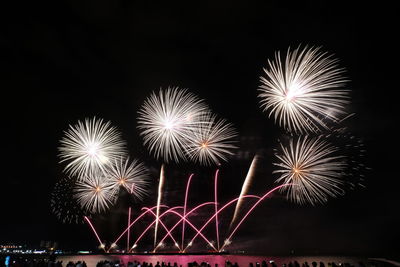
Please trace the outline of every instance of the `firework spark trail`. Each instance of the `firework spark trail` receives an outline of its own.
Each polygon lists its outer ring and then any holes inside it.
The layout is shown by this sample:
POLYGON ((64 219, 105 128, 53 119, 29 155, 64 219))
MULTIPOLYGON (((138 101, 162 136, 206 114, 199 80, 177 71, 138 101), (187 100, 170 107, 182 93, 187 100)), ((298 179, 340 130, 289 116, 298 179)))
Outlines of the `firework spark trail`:
MULTIPOLYGON (((145 207, 141 209, 144 210, 146 210, 146 214, 147 212, 152 214, 156 217, 154 221, 149 224, 142 232, 139 236, 134 243, 135 244, 131 247, 131 251, 133 249, 142 238, 156 222, 157 220, 156 214, 151 211, 154 208, 147 208, 145 207)), ((167 211, 176 209, 180 208, 184 208, 180 206, 176 206, 169 209, 165 212, 160 215, 158 219, 159 220, 165 215, 167 211)), ((166 228, 167 234, 167 236, 171 236, 172 235, 168 235, 168 231, 166 228)), ((154 249, 158 248, 156 247, 156 245, 154 249)), ((160 241, 159 243, 161 243, 160 241)))
POLYGON ((84 217, 85 213, 82 209, 80 204, 77 201, 74 195, 75 180, 68 177, 63 177, 56 183, 53 190, 51 194, 50 206, 52 211, 61 222, 66 223, 84 223, 84 217))
POLYGON ((368 167, 363 164, 366 151, 362 139, 351 133, 345 125, 344 127, 335 129, 335 130, 325 135, 321 136, 321 139, 331 144, 337 145, 340 149, 340 154, 346 155, 344 161, 345 165, 345 169, 341 173, 342 180, 343 185, 343 189, 348 189, 352 190, 359 186, 365 188, 364 182, 365 174, 369 169, 368 167))
POLYGON ((333 58, 327 52, 321 52, 320 48, 309 47, 302 48, 300 46, 294 50, 288 49, 286 57, 282 58, 280 52, 276 52, 274 60, 268 60, 268 68, 264 69, 266 77, 261 77, 262 84, 259 88, 262 108, 269 113, 269 118, 273 115, 278 124, 291 131, 303 133, 308 131, 315 132, 320 130, 329 128, 325 119, 335 122, 339 122, 341 116, 346 115, 345 107, 349 102, 349 90, 343 88, 348 80, 343 75, 344 69, 338 67, 338 60, 333 58))
MULTIPOLYGON (((218 251, 210 241, 203 235, 201 231, 196 228, 189 220, 186 220, 186 221, 189 225, 190 226, 197 232, 197 235, 200 235, 208 244, 209 245, 217 252, 218 251)), ((172 210, 166 212, 168 213, 172 213, 176 215, 181 218, 183 218, 183 216, 179 213, 172 210)), ((176 242, 175 244, 179 249, 179 247, 176 242)), ((184 250, 180 249, 181 252, 184 252, 184 250)))
POLYGON ((162 195, 162 191, 164 183, 165 176, 164 169, 164 164, 162 164, 160 172, 160 178, 158 190, 157 207, 156 216, 156 220, 154 238, 154 247, 156 247, 157 241, 157 236, 159 217, 160 207, 162 195))
MULTIPOLYGON (((195 239, 211 221, 213 221, 217 214, 221 213, 224 210, 231 205, 237 201, 238 201, 239 198, 236 198, 230 201, 221 208, 219 209, 217 213, 210 217, 208 221, 202 226, 197 234, 193 237, 189 243, 185 248, 183 251, 184 253, 188 247, 192 244, 195 239)), ((251 195, 246 195, 241 198, 260 198, 259 196, 251 195)))
MULTIPOLYGON (((127 247, 126 251, 128 252, 130 247, 130 229, 129 224, 130 226, 131 212, 131 207, 129 207, 128 212, 128 225, 127 223, 128 227, 127 240, 127 247)), ((131 185, 130 193, 132 194, 133 192, 134 184, 131 185)))
POLYGON ((275 182, 291 183, 296 186, 286 188, 283 190, 287 191, 287 197, 294 202, 301 204, 309 203, 313 205, 317 203, 325 203, 330 195, 331 198, 344 193, 342 188, 343 182, 341 178, 347 165, 343 156, 337 155, 338 149, 320 138, 310 138, 306 136, 290 140, 289 147, 284 147, 281 143, 281 153, 275 155, 281 162, 273 164, 280 169, 273 171, 281 176, 275 182))
MULTIPOLYGON (((114 244, 116 244, 130 228, 145 215, 150 212, 148 211, 146 211, 141 214, 132 222, 131 223, 120 235, 113 243, 114 244)), ((149 208, 152 210, 157 208, 157 206, 156 206, 149 208)), ((169 206, 161 205, 159 206, 162 207, 167 207, 169 206)))
POLYGON ((100 247, 102 247, 105 252, 105 250, 104 246, 99 236, 94 227, 90 221, 87 216, 84 216, 84 218, 88 223, 95 235, 100 245, 100 247))
POLYGON ((278 186, 269 191, 260 198, 257 201, 248 211, 239 222, 231 233, 226 240, 229 242, 225 242, 220 251, 227 245, 225 244, 230 244, 231 239, 232 237, 244 221, 255 208, 259 203, 260 203, 272 193, 277 190, 286 186, 290 186, 292 184, 285 184, 278 186))
MULTIPOLYGON (((186 213, 187 201, 188 193, 190 185, 191 180, 194 174, 191 174, 189 177, 187 184, 185 193, 184 208, 183 213, 183 217, 186 218, 186 213)), ((183 220, 182 225, 182 239, 181 246, 183 249, 184 243, 185 225, 185 220, 183 220)))
POLYGON ((229 229, 230 230, 236 220, 242 204, 243 200, 242 196, 247 194, 253 176, 254 170, 258 160, 258 156, 256 154, 253 159, 251 164, 244 182, 240 193, 238 202, 236 204, 235 210, 230 224, 229 229))
MULTIPOLYGON (((185 215, 187 216, 179 216, 182 218, 168 231, 172 232, 180 223, 188 220, 187 218, 191 213, 204 206, 209 205, 214 205, 214 202, 206 202, 197 206, 191 210, 185 215)), ((168 234, 164 234, 166 235, 161 239, 160 243, 162 243, 168 236, 168 234)), ((209 243, 209 241, 205 239, 205 241, 209 243)), ((197 227, 195 230, 197 231, 197 227)), ((183 246, 182 247, 183 249, 183 246)))
MULTIPOLYGON (((161 225, 168 234, 169 232, 169 235, 173 241, 176 247, 177 246, 181 251, 181 247, 180 249, 179 245, 171 233, 170 234, 168 229, 162 221, 161 222, 160 216, 158 216, 150 209, 145 207, 145 208, 142 209, 149 210, 150 213, 156 217, 156 221, 157 219, 161 225)), ((174 209, 182 208, 183 210, 183 207, 177 206, 178 207, 174 207, 169 211, 173 212, 174 209)), ((155 245, 154 251, 154 253, 158 246, 156 247, 155 245)), ((136 241, 135 244, 137 243, 136 241)))
MULTIPOLYGON (((172 213, 176 215, 182 219, 177 223, 170 229, 168 230, 165 226, 165 229, 167 233, 154 249, 153 253, 154 252, 155 252, 165 239, 165 238, 169 236, 174 240, 172 236, 172 232, 175 228, 182 220, 186 220, 186 221, 197 233, 201 237, 216 251, 218 251, 206 237, 199 231, 197 227, 193 225, 190 221, 186 219, 179 213, 174 211, 175 209, 180 208, 184 208, 179 206, 178 207, 174 207, 169 209, 160 215, 159 219, 161 220, 161 218, 170 213, 172 213)), ((134 243, 134 244, 131 249, 133 249, 151 227, 155 224, 155 219, 141 234, 134 243)), ((197 209, 203 206, 207 205, 214 204, 214 202, 206 202, 196 207, 187 214, 189 214, 193 212, 197 209)), ((175 241, 175 245, 179 248, 181 252, 183 251, 175 241)), ((152 212, 151 213, 155 216, 157 215, 152 212)), ((147 210, 149 208, 142 208, 147 210)))
POLYGON ((126 153, 125 142, 121 139, 121 135, 115 127, 111 126, 111 122, 105 122, 101 119, 97 119, 95 117, 92 119, 87 119, 83 122, 79 121, 75 126, 69 125, 69 130, 64 132, 64 137, 60 140, 59 152, 60 162, 68 162, 64 170, 64 171, 72 176, 75 176, 79 179, 89 172, 99 168, 103 170, 105 166, 115 159, 126 153))
POLYGON ((127 247, 126 251, 129 251, 130 245, 130 227, 129 229, 131 214, 131 207, 129 207, 128 212, 128 222, 127 226, 128 224, 127 240, 127 247))
POLYGON ((215 217, 216 231, 217 247, 219 251, 219 231, 218 214, 218 204, 217 195, 218 191, 217 189, 218 181, 218 177, 219 169, 217 169, 215 174, 214 187, 214 192, 215 210, 215 217))

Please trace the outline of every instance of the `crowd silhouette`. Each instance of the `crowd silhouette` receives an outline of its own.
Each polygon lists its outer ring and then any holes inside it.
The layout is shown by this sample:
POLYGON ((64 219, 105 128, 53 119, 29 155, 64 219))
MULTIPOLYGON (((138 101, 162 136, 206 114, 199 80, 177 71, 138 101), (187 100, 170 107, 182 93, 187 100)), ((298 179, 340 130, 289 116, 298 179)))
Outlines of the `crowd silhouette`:
POLYGON ((100 261, 94 266, 88 266, 85 261, 69 262, 65 263, 54 258, 47 259, 45 258, 40 259, 19 257, 10 261, 6 266, 3 260, 0 265, 1 267, 10 267, 372 267, 391 266, 384 263, 369 261, 367 263, 359 262, 356 264, 328 262, 330 263, 318 262, 314 261, 310 263, 305 262, 300 263, 296 261, 292 261, 288 263, 277 264, 273 261, 249 262, 246 266, 240 265, 235 262, 226 261, 224 266, 220 266, 217 264, 212 265, 207 262, 201 262, 199 263, 195 261, 191 262, 184 266, 175 262, 174 263, 168 262, 156 262, 154 265, 150 262, 129 261, 124 263, 122 260, 112 260, 114 261, 104 260, 100 261))

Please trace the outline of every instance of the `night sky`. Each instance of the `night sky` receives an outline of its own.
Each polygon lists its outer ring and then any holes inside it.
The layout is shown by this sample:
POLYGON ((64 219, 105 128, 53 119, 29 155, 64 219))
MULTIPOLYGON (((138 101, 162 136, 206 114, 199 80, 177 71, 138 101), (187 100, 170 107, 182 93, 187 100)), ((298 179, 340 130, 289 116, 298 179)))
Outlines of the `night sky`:
MULTIPOLYGON (((251 192, 261 194, 273 185, 272 152, 285 132, 259 109, 257 90, 262 69, 275 51, 306 44, 322 47, 340 59, 340 66, 347 68, 352 103, 347 109, 355 114, 347 124, 349 131, 365 144, 367 152, 362 162, 367 166, 365 188, 358 188, 337 199, 332 199, 324 206, 297 206, 277 196, 260 207, 236 237, 235 248, 257 253, 272 254, 288 254, 292 249, 298 254, 336 254, 382 256, 397 256, 400 232, 398 181, 396 110, 397 76, 389 74, 394 50, 391 7, 367 6, 307 1, 291 5, 283 1, 261 1, 234 3, 227 1, 196 2, 180 5, 165 1, 161 4, 116 0, 112 1, 65 1, 18 3, 3 9, 7 19, 0 32, 2 75, 1 81, 3 153, 0 189, 0 243, 19 243, 37 245, 43 240, 59 241, 60 247, 93 248, 97 243, 86 225, 61 224, 50 211, 50 193, 54 185, 63 175, 57 156, 59 141, 67 127, 81 119, 94 116, 109 120, 120 129, 132 155, 141 159, 153 169, 155 184, 160 163, 152 159, 143 145, 136 124, 137 111, 147 96, 154 90, 171 86, 185 87, 205 100, 214 111, 234 124, 242 137, 254 136, 265 154, 256 176, 257 184, 251 192)), ((213 169, 204 169, 186 164, 172 165, 167 168, 170 174, 167 196, 176 196, 183 187, 187 174, 194 170, 199 173, 199 186, 210 187, 213 169)), ((228 199, 237 195, 251 159, 246 159, 239 164, 227 163, 221 167, 221 199, 228 199)), ((118 220, 107 225, 99 219, 99 228, 117 232, 118 220)), ((205 190, 193 198, 210 200, 213 192, 205 190)), ((145 204, 156 203, 154 194, 145 204)), ((114 216, 124 209, 117 207, 114 216)))

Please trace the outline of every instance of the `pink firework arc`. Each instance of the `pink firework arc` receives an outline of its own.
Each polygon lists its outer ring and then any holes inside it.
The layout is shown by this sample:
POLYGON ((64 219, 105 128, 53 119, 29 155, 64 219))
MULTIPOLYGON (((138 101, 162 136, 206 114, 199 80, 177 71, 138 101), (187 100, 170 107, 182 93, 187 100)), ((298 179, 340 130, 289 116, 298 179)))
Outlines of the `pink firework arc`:
POLYGON ((283 187, 289 186, 292 184, 284 184, 277 186, 260 196, 254 195, 242 195, 229 201, 224 205, 219 207, 218 202, 217 187, 219 170, 216 170, 214 178, 214 201, 202 203, 191 209, 187 208, 188 196, 191 181, 194 175, 192 173, 188 178, 183 206, 179 206, 169 207, 160 203, 153 207, 143 207, 141 212, 135 219, 131 221, 131 210, 129 207, 128 216, 128 225, 114 241, 107 250, 99 235, 88 217, 84 217, 86 221, 95 235, 102 249, 106 252, 110 252, 125 235, 127 239, 127 247, 126 252, 131 253, 137 248, 139 243, 146 234, 151 233, 154 226, 159 224, 166 234, 154 245, 153 253, 157 252, 158 249, 163 246, 165 240, 168 238, 172 241, 174 246, 179 252, 184 253, 192 246, 194 241, 199 237, 215 252, 222 252, 230 244, 233 237, 243 223, 253 210, 262 202, 268 198, 275 191, 283 187), (220 236, 218 216, 228 208, 234 205, 239 201, 243 201, 245 199, 254 199, 257 201, 252 204, 245 214, 233 228, 229 233, 222 246, 220 246, 220 236), (211 213, 209 218, 199 227, 195 226, 188 217, 200 209, 209 206, 213 206, 214 213, 211 213), (130 240, 131 228, 139 222, 142 224, 149 223, 138 236, 131 247, 130 240), (216 244, 213 244, 203 231, 213 220, 215 223, 216 244), (178 221, 169 229, 165 224, 165 220, 170 218, 170 216, 176 217, 178 221), (195 234, 191 237, 189 242, 185 245, 185 239, 187 226, 195 234), (178 242, 179 239, 174 236, 177 232, 176 228, 179 228, 180 225, 182 230, 180 234, 181 240, 180 245, 178 242), (148 221, 148 216, 151 216, 152 220, 148 221), (156 212, 163 208, 163 212, 156 212))

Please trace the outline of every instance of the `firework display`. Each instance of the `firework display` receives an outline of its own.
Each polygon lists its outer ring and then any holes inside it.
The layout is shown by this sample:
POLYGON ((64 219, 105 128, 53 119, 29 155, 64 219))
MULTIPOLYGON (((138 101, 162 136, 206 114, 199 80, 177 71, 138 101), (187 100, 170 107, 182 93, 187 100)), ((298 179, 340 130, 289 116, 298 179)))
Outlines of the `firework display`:
POLYGON ((342 116, 346 114, 345 105, 349 103, 349 91, 344 88, 347 79, 343 77, 344 69, 338 67, 338 60, 333 58, 325 52, 321 52, 321 48, 310 48, 306 47, 302 49, 299 47, 293 51, 288 49, 285 57, 281 56, 280 52, 277 52, 274 60, 268 60, 268 67, 264 69, 265 77, 261 77, 261 85, 259 89, 259 94, 262 109, 272 115, 279 125, 290 131, 297 132, 315 132, 320 130, 329 128, 328 122, 332 121, 335 122, 339 121, 342 116))
POLYGON ((126 237, 126 253, 138 251, 143 240, 153 240, 153 252, 164 249, 182 252, 190 251, 197 240, 206 248, 218 252, 224 251, 232 242, 235 235, 255 208, 277 192, 283 192, 294 204, 324 204, 328 199, 342 195, 350 184, 351 188, 362 184, 362 179, 345 179, 364 167, 353 157, 345 153, 357 149, 364 153, 363 145, 344 129, 331 126, 341 124, 348 114, 345 107, 349 102, 349 90, 344 87, 348 79, 344 77, 344 69, 338 67, 338 61, 320 48, 299 47, 293 50, 289 49, 284 57, 278 51, 273 60, 269 60, 259 91, 261 106, 285 131, 275 152, 274 170, 276 186, 257 195, 248 194, 255 178, 255 173, 262 163, 263 158, 255 154, 248 170, 239 195, 225 203, 219 203, 218 192, 219 169, 215 170, 214 181, 214 194, 212 200, 191 207, 188 200, 191 182, 196 173, 189 174, 182 206, 167 206, 166 188, 167 164, 187 161, 207 167, 220 166, 235 154, 237 132, 232 124, 212 113, 205 102, 187 90, 173 87, 152 92, 138 111, 137 127, 149 154, 162 161, 157 188, 152 188, 152 178, 144 164, 135 159, 131 160, 120 133, 108 122, 93 117, 68 128, 60 142, 60 162, 65 164, 64 171, 70 176, 58 182, 51 196, 51 207, 54 214, 65 222, 85 221, 96 236, 100 248, 107 252, 115 252, 121 239, 126 237), (118 201, 121 190, 127 192, 138 202, 143 202, 153 191, 156 201, 153 207, 143 207, 135 218, 132 204, 128 208, 127 226, 109 246, 104 243, 90 217, 106 212, 118 201), (221 231, 221 217, 229 209, 234 211, 228 226, 221 231), (139 230, 131 231, 135 225, 140 225, 139 230))

